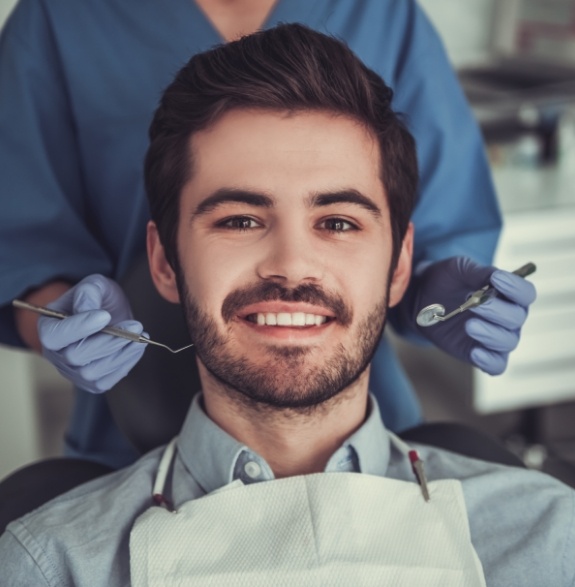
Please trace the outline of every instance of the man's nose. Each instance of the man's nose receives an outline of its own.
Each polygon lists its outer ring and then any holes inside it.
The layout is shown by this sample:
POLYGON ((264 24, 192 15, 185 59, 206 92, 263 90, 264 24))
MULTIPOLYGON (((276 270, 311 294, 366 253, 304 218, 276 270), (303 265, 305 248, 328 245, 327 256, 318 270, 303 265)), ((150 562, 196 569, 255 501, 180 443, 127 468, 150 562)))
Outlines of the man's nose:
POLYGON ((263 245, 265 252, 257 268, 257 272, 260 278, 275 281, 289 287, 295 287, 302 283, 319 281, 324 277, 323 264, 317 244, 313 242, 313 236, 304 230, 295 231, 283 228, 270 234, 263 245))

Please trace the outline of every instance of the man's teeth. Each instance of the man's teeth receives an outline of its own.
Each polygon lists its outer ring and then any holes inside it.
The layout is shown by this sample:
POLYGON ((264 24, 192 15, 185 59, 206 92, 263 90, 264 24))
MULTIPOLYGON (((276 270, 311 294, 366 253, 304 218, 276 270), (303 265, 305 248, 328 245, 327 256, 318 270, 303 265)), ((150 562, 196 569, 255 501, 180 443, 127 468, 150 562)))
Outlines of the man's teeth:
POLYGON ((280 326, 319 326, 325 323, 329 319, 325 316, 297 312, 295 313, 258 313, 255 315, 248 316, 248 319, 255 322, 259 325, 280 326))

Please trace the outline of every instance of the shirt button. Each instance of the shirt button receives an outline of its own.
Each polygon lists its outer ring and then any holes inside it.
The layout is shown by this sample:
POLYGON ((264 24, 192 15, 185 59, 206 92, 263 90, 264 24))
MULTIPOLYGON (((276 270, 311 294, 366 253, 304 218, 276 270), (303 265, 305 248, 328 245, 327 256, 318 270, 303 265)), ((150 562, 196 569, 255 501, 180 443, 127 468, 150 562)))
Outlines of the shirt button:
POLYGON ((258 463, 253 461, 248 461, 244 466, 244 470, 247 475, 251 478, 254 479, 260 476, 261 472, 261 468, 259 464, 258 463))

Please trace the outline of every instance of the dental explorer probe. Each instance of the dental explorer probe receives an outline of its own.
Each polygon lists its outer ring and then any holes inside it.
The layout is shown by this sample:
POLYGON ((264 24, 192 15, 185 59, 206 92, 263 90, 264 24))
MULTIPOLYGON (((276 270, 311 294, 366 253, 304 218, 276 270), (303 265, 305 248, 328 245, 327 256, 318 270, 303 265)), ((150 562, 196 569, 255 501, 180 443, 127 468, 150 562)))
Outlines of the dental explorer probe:
MULTIPOLYGON (((173 349, 168 346, 145 337, 145 336, 133 333, 123 329, 111 326, 107 326, 99 331, 100 332, 108 334, 135 342, 155 345, 163 348, 175 354, 194 346, 193 343, 177 349, 173 349)), ((70 316, 70 314, 53 310, 17 299, 11 301, 15 307, 32 311, 45 316, 60 319, 64 319, 70 316)))

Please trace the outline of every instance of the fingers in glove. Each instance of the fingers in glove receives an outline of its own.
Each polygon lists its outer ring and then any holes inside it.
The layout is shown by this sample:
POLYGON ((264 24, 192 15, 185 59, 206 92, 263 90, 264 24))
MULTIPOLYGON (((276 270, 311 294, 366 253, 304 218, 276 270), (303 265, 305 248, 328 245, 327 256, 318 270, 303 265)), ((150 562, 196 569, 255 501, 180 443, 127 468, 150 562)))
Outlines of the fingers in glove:
POLYGON ((516 303, 498 298, 493 298, 487 302, 470 310, 475 315, 489 322, 500 326, 509 330, 517 330, 521 328, 526 321, 528 313, 526 308, 516 303))
POLYGON ((508 360, 508 353, 500 353, 488 350, 481 347, 476 347, 471 350, 470 356, 471 363, 486 373, 492 375, 498 375, 504 372, 506 368, 508 360))
MULTIPOLYGON (((105 333, 99 332, 83 339, 76 344, 71 345, 62 351, 64 359, 72 366, 83 366, 102 359, 110 360, 114 355, 120 353, 127 345, 141 345, 142 343, 134 342, 124 338, 105 333)), ((130 320, 113 325, 117 328, 125 330, 137 334, 141 334, 143 330, 143 325, 139 322, 130 320)))
POLYGON ((86 390, 96 393, 101 393, 108 390, 125 377, 138 362, 147 348, 146 344, 131 342, 126 346, 115 356, 113 361, 102 360, 93 362, 85 366, 80 369, 80 375, 87 381, 92 382, 86 390))
POLYGON ((483 320, 472 318, 465 323, 465 331, 467 335, 479 343, 488 350, 499 352, 509 352, 513 350, 518 346, 519 338, 519 331, 510 330, 483 320))
POLYGON ((73 308, 75 313, 78 313, 101 308, 103 307, 102 300, 102 291, 95 282, 87 280, 98 276, 91 276, 78 284, 74 289, 73 308))
POLYGON ((92 311, 72 315, 62 320, 58 319, 41 316, 38 321, 38 334, 43 347, 49 350, 60 350, 89 336, 100 331, 109 324, 111 317, 107 311, 99 310, 92 311))
POLYGON ((461 284, 466 286, 469 290, 469 292, 482 287, 489 282, 490 277, 494 270, 493 267, 480 264, 467 257, 456 257, 454 258, 461 284))
POLYGON ((133 318, 129 303, 121 287, 113 280, 99 274, 94 274, 85 278, 74 288, 73 309, 74 313, 95 309, 104 309, 111 312, 113 323, 133 318))
POLYGON ((495 288, 508 299, 526 308, 536 299, 536 290, 533 284, 525 279, 507 271, 497 270, 491 276, 490 281, 495 288))

